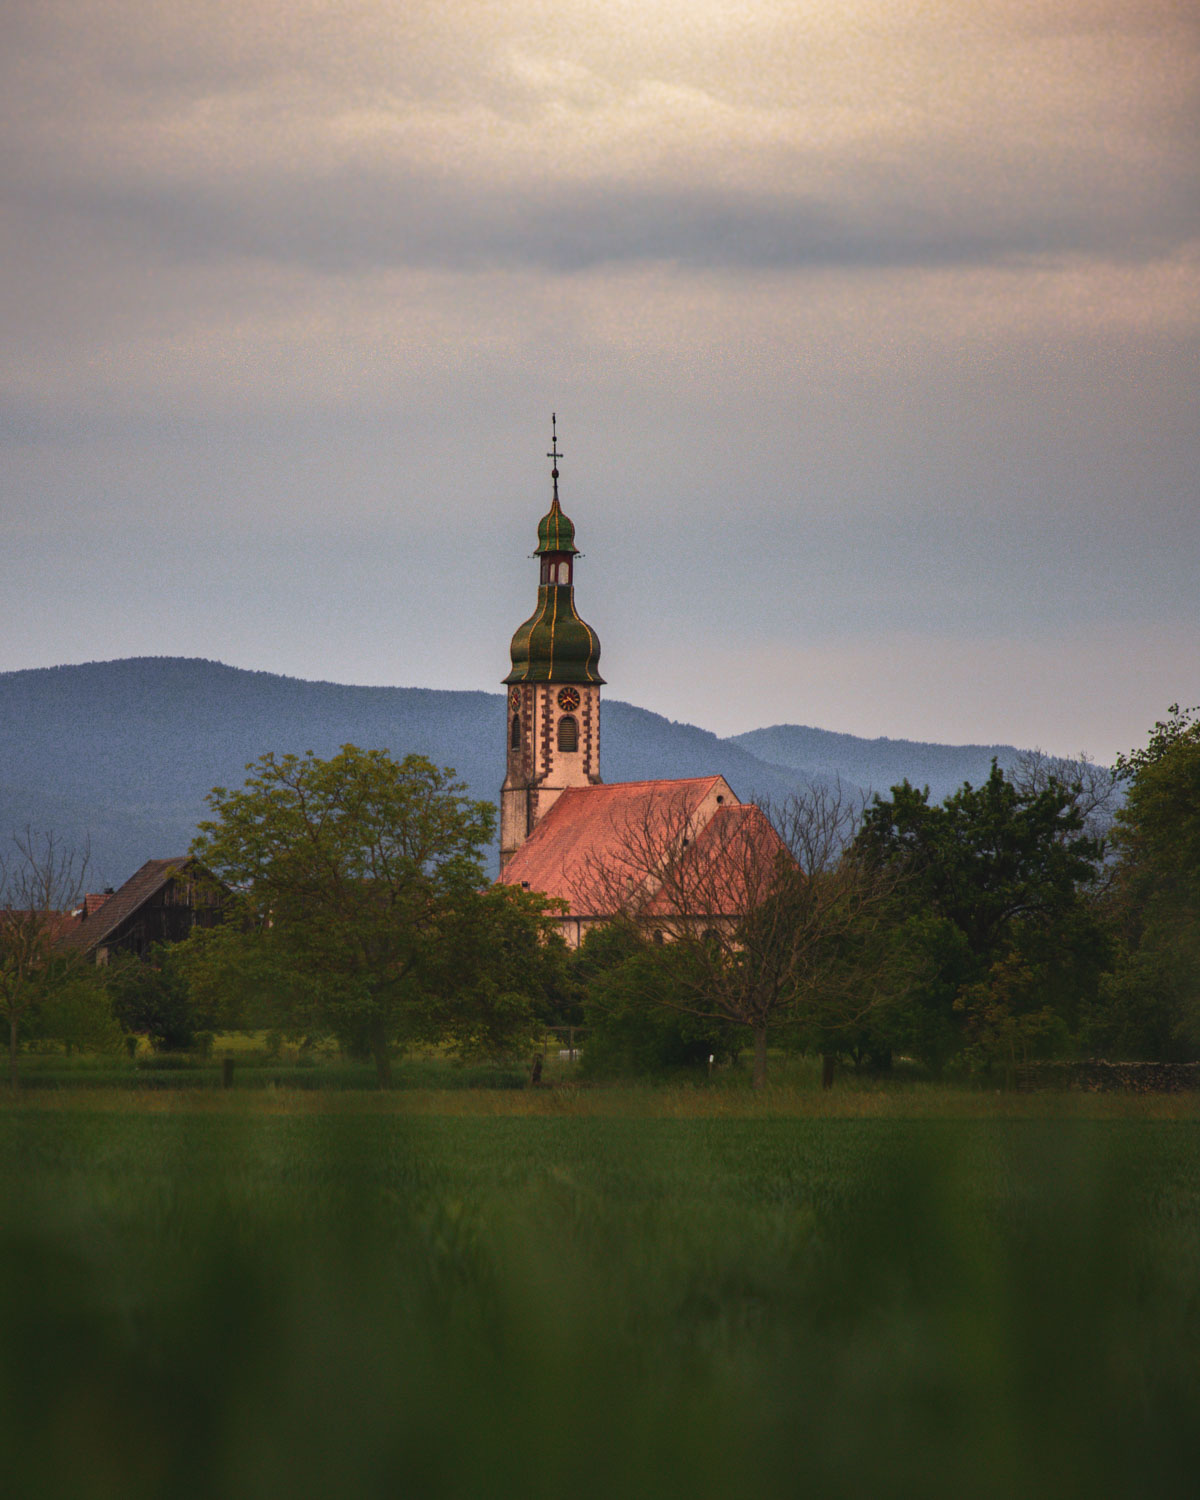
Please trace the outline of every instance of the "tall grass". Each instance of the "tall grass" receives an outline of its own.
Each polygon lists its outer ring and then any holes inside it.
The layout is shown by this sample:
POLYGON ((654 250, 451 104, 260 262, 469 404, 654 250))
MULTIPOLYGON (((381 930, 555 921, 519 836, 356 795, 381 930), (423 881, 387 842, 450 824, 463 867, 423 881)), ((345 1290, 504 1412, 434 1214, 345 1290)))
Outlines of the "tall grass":
MULTIPOLYGON (((285 1088, 303 1090, 378 1090, 378 1076, 373 1063, 356 1062, 328 1054, 307 1055, 289 1047, 283 1053, 252 1046, 222 1046, 206 1056, 185 1052, 154 1053, 144 1049, 135 1058, 57 1053, 28 1053, 22 1058, 21 1087, 28 1091, 58 1091, 83 1088, 100 1088, 139 1092, 222 1087, 224 1058, 234 1063, 232 1082, 236 1089, 285 1088)), ((395 1085, 400 1088, 468 1089, 473 1088, 514 1089, 526 1085, 530 1070, 524 1064, 461 1064, 438 1054, 419 1054, 401 1059, 395 1069, 395 1085)))
POLYGON ((587 1114, 473 1116, 244 1102, 238 1109, 173 1100, 120 1110, 37 1105, 0 1112, 0 1458, 8 1494, 48 1496, 689 1496, 933 1496, 1192 1495, 1200 1455, 1200 1127, 1190 1120, 792 1118, 587 1114))

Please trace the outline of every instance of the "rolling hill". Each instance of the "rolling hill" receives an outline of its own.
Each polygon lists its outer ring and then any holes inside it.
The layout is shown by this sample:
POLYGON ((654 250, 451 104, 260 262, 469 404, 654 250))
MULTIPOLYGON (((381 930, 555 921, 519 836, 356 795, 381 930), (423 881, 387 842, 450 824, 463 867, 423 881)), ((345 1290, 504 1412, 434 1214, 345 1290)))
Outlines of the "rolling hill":
MULTIPOLYGON (((454 766, 475 797, 495 801, 503 774, 504 700, 500 693, 353 686, 300 680, 191 658, 136 658, 0 673, 0 835, 25 826, 53 830, 71 842, 91 841, 93 885, 119 884, 146 860, 186 850, 212 786, 240 784, 246 764, 266 751, 332 754, 344 743, 424 754, 439 764, 454 766)), ((606 781, 722 773, 741 797, 780 800, 808 781, 835 778, 864 789, 883 790, 905 776, 936 791, 985 774, 993 753, 1005 763, 1019 753, 1012 746, 954 747, 888 740, 874 741, 793 726, 779 726, 728 739, 615 700, 602 707, 603 768, 606 781)))
POLYGON ((952 745, 885 738, 868 739, 804 726, 779 725, 738 735, 730 740, 761 759, 787 769, 813 775, 832 775, 882 794, 905 778, 916 785, 929 787, 932 801, 939 802, 966 782, 978 784, 987 777, 993 758, 1006 770, 1023 754, 1017 747, 1003 744, 979 745, 952 745))

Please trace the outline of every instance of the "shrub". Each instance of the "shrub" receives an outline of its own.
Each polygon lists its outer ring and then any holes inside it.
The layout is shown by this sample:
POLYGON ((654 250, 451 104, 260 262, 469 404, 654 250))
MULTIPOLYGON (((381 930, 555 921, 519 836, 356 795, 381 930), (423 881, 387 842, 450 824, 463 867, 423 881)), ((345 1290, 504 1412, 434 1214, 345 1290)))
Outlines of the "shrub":
POLYGON ((621 963, 593 975, 583 1003, 584 1020, 590 1031, 581 1058, 581 1074, 586 1077, 649 1077, 707 1065, 710 1057, 725 1063, 738 1055, 745 1031, 729 1022, 696 1015, 691 1008, 702 1006, 702 998, 688 982, 691 954, 667 944, 660 948, 638 943, 621 963))

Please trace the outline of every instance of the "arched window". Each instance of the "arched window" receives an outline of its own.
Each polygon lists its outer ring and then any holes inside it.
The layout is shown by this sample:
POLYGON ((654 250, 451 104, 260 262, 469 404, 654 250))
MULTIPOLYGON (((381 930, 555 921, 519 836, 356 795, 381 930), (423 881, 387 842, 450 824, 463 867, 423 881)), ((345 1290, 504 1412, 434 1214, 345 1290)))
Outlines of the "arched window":
POLYGON ((570 564, 564 560, 558 566, 558 584, 565 585, 570 583, 570 564))
POLYGON ((514 750, 520 748, 520 720, 519 715, 514 714, 511 721, 510 742, 510 747, 514 750))
POLYGON ((660 946, 664 945, 664 935, 662 931, 663 930, 655 929, 652 935, 652 940, 655 945, 660 946))
POLYGON ((565 752, 574 752, 578 750, 578 722, 573 715, 565 715, 559 720, 558 729, 558 750, 565 752))

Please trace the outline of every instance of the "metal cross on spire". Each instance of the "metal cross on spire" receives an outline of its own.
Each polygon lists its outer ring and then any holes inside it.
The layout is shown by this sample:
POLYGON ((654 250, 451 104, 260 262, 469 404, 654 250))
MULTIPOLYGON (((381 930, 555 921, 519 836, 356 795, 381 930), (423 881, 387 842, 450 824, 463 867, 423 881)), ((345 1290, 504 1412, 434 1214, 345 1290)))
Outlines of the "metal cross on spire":
POLYGON ((557 486, 559 475, 558 460, 563 456, 557 448, 556 425, 556 413, 552 413, 552 451, 545 455, 553 460, 551 475, 553 482, 553 501, 558 502, 558 491, 557 486))

